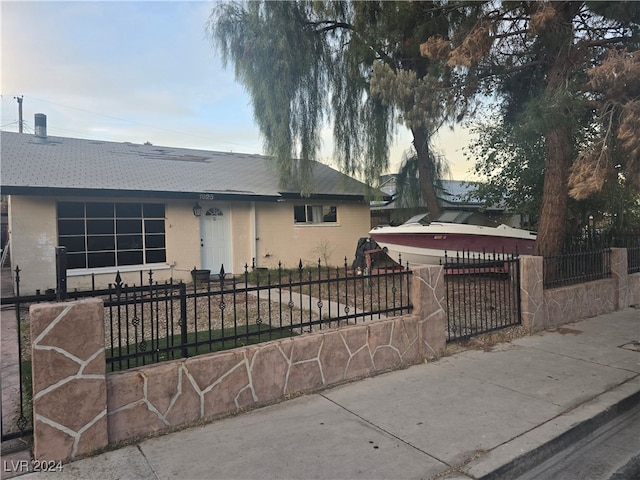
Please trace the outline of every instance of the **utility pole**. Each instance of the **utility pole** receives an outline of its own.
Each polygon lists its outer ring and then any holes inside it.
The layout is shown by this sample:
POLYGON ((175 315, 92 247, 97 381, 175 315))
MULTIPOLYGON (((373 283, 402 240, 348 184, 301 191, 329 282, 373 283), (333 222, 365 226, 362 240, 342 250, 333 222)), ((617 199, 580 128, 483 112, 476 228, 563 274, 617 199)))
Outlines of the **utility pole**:
POLYGON ((22 111, 23 96, 19 96, 21 97, 14 97, 17 101, 18 105, 19 123, 19 133, 23 133, 23 109, 22 111))

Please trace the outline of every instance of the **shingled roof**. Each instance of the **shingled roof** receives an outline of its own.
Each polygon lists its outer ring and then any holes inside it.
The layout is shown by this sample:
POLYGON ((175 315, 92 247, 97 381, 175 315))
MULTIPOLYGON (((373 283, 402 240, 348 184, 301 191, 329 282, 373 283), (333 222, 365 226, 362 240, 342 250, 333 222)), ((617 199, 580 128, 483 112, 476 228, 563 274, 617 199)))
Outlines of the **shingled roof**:
MULTIPOLYGON (((0 183, 3 194, 122 195, 193 198, 195 194, 213 194, 214 198, 246 200, 275 200, 285 197, 299 197, 299 193, 292 189, 281 188, 275 163, 271 158, 260 155, 221 152, 48 136, 45 144, 32 135, 0 131, 0 183)), ((311 192, 313 197, 340 198, 356 200, 364 199, 367 194, 367 185, 316 161, 314 168, 311 192)))

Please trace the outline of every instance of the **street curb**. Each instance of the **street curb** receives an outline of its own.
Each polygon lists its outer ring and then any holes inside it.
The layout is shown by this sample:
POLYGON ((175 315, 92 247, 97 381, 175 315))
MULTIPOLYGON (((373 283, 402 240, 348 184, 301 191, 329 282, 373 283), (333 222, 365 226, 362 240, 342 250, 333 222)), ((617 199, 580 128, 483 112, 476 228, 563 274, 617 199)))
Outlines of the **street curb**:
MULTIPOLYGON (((514 479, 542 463, 593 432, 616 417, 625 413, 640 403, 640 389, 620 399, 597 414, 578 423, 561 434, 533 449, 520 454, 501 466, 490 472, 478 477, 472 476, 479 480, 514 479)), ((603 394, 582 405, 560 415, 560 417, 569 416, 579 408, 585 405, 598 400, 603 394)), ((630 379, 618 387, 629 385, 640 377, 636 376, 630 379)), ((472 472, 464 472, 468 475, 472 472)))

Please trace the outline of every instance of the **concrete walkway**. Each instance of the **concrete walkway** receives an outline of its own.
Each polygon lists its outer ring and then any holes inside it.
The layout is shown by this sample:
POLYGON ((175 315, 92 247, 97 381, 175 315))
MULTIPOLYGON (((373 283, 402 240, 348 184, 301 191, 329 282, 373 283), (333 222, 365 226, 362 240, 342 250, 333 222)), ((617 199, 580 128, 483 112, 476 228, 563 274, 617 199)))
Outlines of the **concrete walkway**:
MULTIPOLYGON (((364 323, 388 318, 383 314, 367 314, 365 310, 353 307, 344 302, 338 302, 327 300, 321 300, 303 293, 285 288, 280 289, 274 288, 272 289, 266 289, 259 292, 253 291, 248 292, 250 296, 264 300, 270 298, 273 303, 280 303, 285 306, 291 301, 293 308, 316 315, 311 320, 323 318, 333 318, 337 316, 353 315, 354 319, 347 319, 348 323, 357 320, 357 323, 364 323), (348 307, 347 311, 344 307, 348 307)), ((305 319, 309 319, 308 313, 304 313, 305 319)), ((256 285, 248 285, 250 289, 256 285)))
POLYGON ((640 402, 640 310, 628 309, 567 325, 556 331, 537 334, 496 345, 491 351, 469 350, 431 362, 289 400, 282 403, 155 438, 65 465, 62 472, 29 474, 22 478, 37 479, 174 479, 344 479, 513 478, 640 402))

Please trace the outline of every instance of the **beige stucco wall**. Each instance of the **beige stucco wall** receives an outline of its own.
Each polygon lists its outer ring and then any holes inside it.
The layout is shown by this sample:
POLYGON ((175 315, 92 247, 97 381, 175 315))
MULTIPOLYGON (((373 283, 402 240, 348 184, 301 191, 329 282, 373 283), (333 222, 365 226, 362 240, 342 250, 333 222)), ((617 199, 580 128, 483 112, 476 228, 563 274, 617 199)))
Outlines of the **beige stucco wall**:
POLYGON ((159 272, 159 281, 171 278, 188 281, 190 277, 190 271, 195 267, 200 267, 200 226, 199 219, 193 215, 192 209, 194 202, 190 200, 176 200, 165 202, 165 210, 166 220, 165 224, 167 263, 172 269, 159 272))
POLYGON ((36 289, 44 290, 56 287, 55 268, 55 248, 57 244, 56 200, 49 197, 30 197, 10 196, 9 201, 9 214, 10 250, 12 270, 19 266, 20 272, 20 294, 34 294, 36 289))
POLYGON ((254 242, 253 226, 253 204, 249 202, 240 202, 230 204, 231 216, 232 259, 232 273, 237 274, 242 274, 246 263, 250 268, 252 264, 253 252, 252 242, 254 242))
POLYGON ((297 266, 300 259, 305 264, 316 264, 319 258, 325 264, 325 252, 330 266, 343 266, 345 256, 350 266, 355 254, 358 238, 367 237, 370 229, 370 209, 368 203, 344 203, 332 201, 311 201, 305 203, 337 206, 337 224, 294 224, 294 205, 305 205, 301 202, 285 202, 256 204, 257 217, 256 228, 256 262, 258 267, 276 267, 280 260, 285 268, 291 268, 297 266))
MULTIPOLYGON (((337 223, 300 225, 294 224, 293 202, 229 202, 231 226, 232 266, 226 269, 229 273, 242 274, 245 264, 251 267, 254 256, 258 267, 276 267, 280 260, 286 268, 297 266, 300 259, 306 264, 315 264, 320 257, 324 264, 326 255, 331 266, 343 266, 345 255, 350 265, 359 238, 369 235, 369 207, 367 203, 354 204, 324 201, 314 204, 337 205, 337 223)), ((55 249, 57 242, 56 201, 114 201, 112 198, 40 197, 10 196, 10 220, 12 265, 21 267, 21 294, 32 294, 38 289, 42 291, 56 288, 55 267, 55 249)), ((192 212, 194 200, 169 200, 133 198, 119 198, 115 201, 144 202, 165 202, 166 263, 143 266, 143 283, 149 282, 148 269, 153 268, 153 281, 163 282, 169 279, 190 281, 192 268, 201 268, 200 221, 192 212)), ((124 283, 139 284, 141 266, 95 269, 91 271, 69 271, 68 289, 89 289, 94 281, 96 288, 103 288, 115 280, 116 271, 120 271, 124 283)))
MULTIPOLYGON (((38 197, 10 196, 10 205, 11 254, 13 269, 16 265, 20 267, 21 294, 32 294, 38 289, 42 291, 56 287, 55 268, 55 249, 57 242, 56 201, 77 201, 81 199, 69 197, 38 197)), ((172 277, 177 280, 191 280, 190 270, 195 266, 200 267, 200 243, 199 220, 192 213, 193 201, 183 200, 165 202, 165 223, 167 262, 144 268, 143 280, 147 283, 149 267, 154 269, 153 281, 162 282, 172 277)), ((116 271, 119 270, 124 283, 140 284, 140 266, 130 267, 93 269, 96 288, 102 288, 115 280, 116 271)), ((87 289, 93 285, 90 272, 69 271, 68 289, 87 289)), ((155 199, 123 198, 116 201, 143 202, 163 202, 155 199)), ((113 201, 106 198, 83 198, 82 201, 113 201)))

